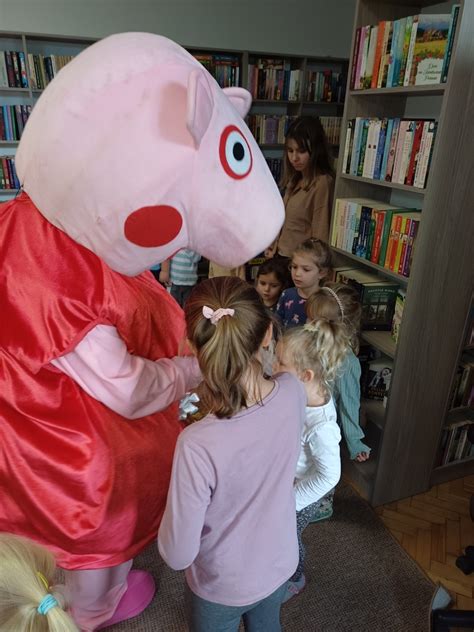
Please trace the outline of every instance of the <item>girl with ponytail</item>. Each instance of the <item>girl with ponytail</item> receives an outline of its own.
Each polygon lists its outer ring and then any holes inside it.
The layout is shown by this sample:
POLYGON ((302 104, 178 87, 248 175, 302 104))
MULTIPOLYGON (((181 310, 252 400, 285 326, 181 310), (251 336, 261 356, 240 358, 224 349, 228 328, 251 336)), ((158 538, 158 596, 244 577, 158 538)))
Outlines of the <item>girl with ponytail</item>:
POLYGON ((65 602, 62 594, 53 590, 52 584, 56 569, 55 559, 49 551, 33 542, 24 538, 0 532, 0 630, 19 632, 80 632, 65 610, 65 602))
POLYGON ((179 436, 175 452, 167 504, 158 535, 159 551, 168 565, 177 570, 186 568, 188 625, 193 632, 238 630, 241 617, 246 629, 280 630, 279 614, 288 579, 296 569, 298 559, 293 482, 300 449, 300 438, 305 416, 306 395, 300 382, 293 375, 283 374, 271 380, 264 377, 261 360, 262 350, 272 341, 272 318, 254 287, 236 277, 215 277, 202 282, 195 287, 185 305, 187 336, 198 360, 203 379, 196 392, 198 397, 196 421, 188 426, 179 436))
POLYGON ((299 564, 288 585, 284 601, 298 594, 304 589, 306 582, 304 571, 305 550, 302 540, 302 532, 309 523, 328 517, 332 511, 332 501, 334 489, 340 478, 341 468, 339 445, 341 438, 336 411, 332 397, 330 387, 349 349, 349 341, 345 330, 340 324, 324 317, 297 328, 287 330, 277 347, 279 370, 293 374, 302 382, 307 395, 306 418, 301 437, 301 450, 296 470, 295 487, 297 518, 297 529, 299 548, 299 564))

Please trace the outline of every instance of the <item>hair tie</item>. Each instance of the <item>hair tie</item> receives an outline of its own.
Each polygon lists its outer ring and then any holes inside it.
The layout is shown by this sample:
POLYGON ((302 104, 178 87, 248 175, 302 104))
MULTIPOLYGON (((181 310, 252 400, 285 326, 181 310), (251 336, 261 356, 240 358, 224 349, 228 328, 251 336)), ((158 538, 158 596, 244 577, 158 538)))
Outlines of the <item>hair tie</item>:
POLYGON ((223 316, 234 316, 235 310, 231 308, 219 308, 215 310, 207 306, 203 306, 202 311, 203 315, 206 319, 210 320, 214 326, 223 316))
POLYGON ((47 594, 40 603, 37 608, 38 613, 45 615, 49 612, 52 608, 59 607, 59 603, 56 599, 52 594, 47 594))
POLYGON ((317 318, 319 319, 309 322, 305 323, 304 327, 303 325, 303 330, 308 332, 313 333, 317 332, 319 330, 318 325, 318 321, 323 320, 330 322, 325 318, 317 318))
POLYGON ((325 286, 323 286, 319 289, 326 290, 332 294, 338 305, 341 313, 341 317, 343 320, 344 316, 344 311, 342 303, 337 294, 332 288, 325 286))
POLYGON ((44 586, 47 591, 49 591, 49 584, 46 578, 42 572, 38 571, 36 571, 36 574, 44 586))

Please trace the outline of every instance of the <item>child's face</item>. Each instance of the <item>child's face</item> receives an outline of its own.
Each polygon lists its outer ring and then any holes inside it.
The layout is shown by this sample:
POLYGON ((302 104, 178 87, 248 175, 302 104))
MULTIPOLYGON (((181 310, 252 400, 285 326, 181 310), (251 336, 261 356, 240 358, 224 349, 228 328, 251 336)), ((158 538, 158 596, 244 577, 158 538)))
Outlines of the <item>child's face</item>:
POLYGON ((292 256, 292 261, 290 265, 291 276, 295 287, 299 290, 307 297, 318 290, 321 278, 325 277, 326 270, 319 268, 311 255, 297 253, 292 256))
POLYGON ((286 143, 286 148, 288 159, 291 165, 295 170, 295 171, 303 173, 308 167, 310 160, 310 155, 308 151, 304 151, 300 148, 295 140, 290 138, 286 143))
POLYGON ((282 290, 282 285, 277 278, 274 272, 264 274, 260 274, 257 279, 256 288, 266 307, 273 307, 277 301, 282 290))

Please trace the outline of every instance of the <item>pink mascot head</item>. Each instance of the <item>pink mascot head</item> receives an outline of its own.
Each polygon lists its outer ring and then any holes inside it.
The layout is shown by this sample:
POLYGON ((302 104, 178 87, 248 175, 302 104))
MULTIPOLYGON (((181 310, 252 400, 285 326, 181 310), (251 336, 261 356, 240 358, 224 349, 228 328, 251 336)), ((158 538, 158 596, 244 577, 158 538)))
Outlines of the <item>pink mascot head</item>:
POLYGON ((200 64, 180 46, 161 36, 142 33, 112 35, 87 49, 63 69, 40 98, 26 126, 17 154, 17 173, 25 191, 46 218, 76 241, 94 252, 114 270, 129 276, 134 276, 169 257, 182 248, 189 248, 222 265, 232 267, 242 263, 264 249, 277 234, 285 216, 281 197, 259 149, 243 120, 252 102, 249 93, 241 88, 222 89, 200 64))

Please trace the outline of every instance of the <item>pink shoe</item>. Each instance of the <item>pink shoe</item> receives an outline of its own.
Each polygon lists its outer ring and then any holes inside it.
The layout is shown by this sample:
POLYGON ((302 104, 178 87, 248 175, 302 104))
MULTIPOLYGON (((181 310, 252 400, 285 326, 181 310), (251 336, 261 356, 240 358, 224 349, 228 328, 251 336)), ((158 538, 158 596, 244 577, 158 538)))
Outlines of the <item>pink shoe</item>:
POLYGON ((101 630, 114 624, 133 618, 143 612, 153 599, 155 592, 155 584, 153 578, 148 572, 139 570, 131 570, 127 577, 127 589, 120 601, 112 617, 106 622, 100 625, 96 630, 101 630))

